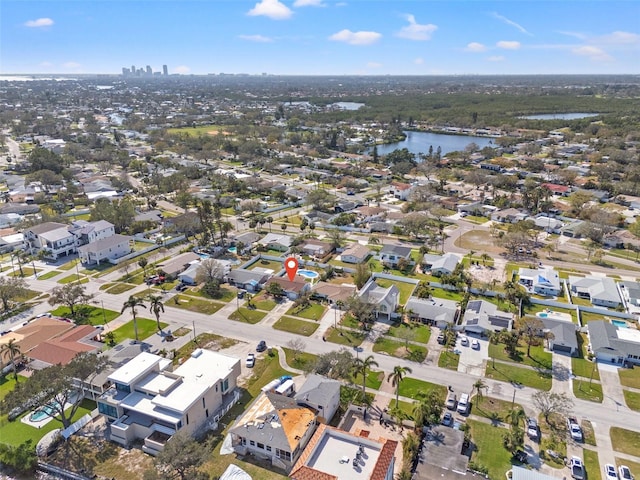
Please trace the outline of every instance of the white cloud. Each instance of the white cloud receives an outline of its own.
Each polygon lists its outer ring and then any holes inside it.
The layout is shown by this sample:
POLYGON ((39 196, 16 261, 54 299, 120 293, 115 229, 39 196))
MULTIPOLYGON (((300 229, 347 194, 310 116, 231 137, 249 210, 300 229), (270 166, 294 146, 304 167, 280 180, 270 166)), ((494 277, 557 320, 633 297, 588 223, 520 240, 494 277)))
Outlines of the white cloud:
POLYGON ((324 7, 327 5, 323 3, 322 4, 322 0, 296 0, 293 4, 294 7, 305 7, 309 6, 320 7, 324 7))
POLYGON ((640 35, 634 33, 619 31, 615 31, 610 34, 599 37, 596 39, 597 43, 616 45, 640 44, 640 35))
POLYGON ((493 62, 498 62, 506 60, 504 56, 496 55, 495 56, 491 56, 487 58, 487 60, 493 62))
POLYGON ((494 11, 491 15, 495 18, 501 21, 506 24, 514 27, 520 31, 522 33, 532 36, 532 34, 519 24, 501 15, 494 11))
POLYGON ((572 49, 572 52, 577 55, 587 57, 591 60, 600 62, 605 61, 610 61, 614 59, 611 56, 601 48, 594 46, 583 46, 572 49))
POLYGON ((260 43, 268 43, 273 42, 273 39, 262 35, 239 35, 238 38, 249 41, 260 43))
POLYGON ((376 62, 368 62, 367 65, 368 68, 380 68, 384 65, 383 64, 376 62))
POLYGON ((584 40, 588 37, 586 35, 580 32, 566 31, 558 31, 558 33, 575 38, 582 40, 584 40))
POLYGON ((48 61, 44 61, 39 64, 42 67, 52 67, 53 65, 54 64, 48 61))
POLYGON ((345 29, 330 36, 328 40, 344 42, 353 45, 369 45, 374 43, 379 40, 382 36, 380 33, 371 31, 363 31, 353 32, 347 29, 345 29))
POLYGON ((487 47, 484 45, 480 43, 476 42, 471 42, 466 46, 465 51, 477 53, 486 51, 487 47))
POLYGON ((46 17, 42 18, 39 18, 35 20, 31 20, 27 21, 24 25, 27 27, 37 28, 42 27, 46 27, 51 26, 55 23, 54 22, 51 18, 47 18, 46 17))
POLYGON ((293 14, 292 10, 278 0, 260 0, 247 14, 250 16, 264 16, 276 20, 281 20, 290 18, 293 14))
POLYGON ((404 17, 409 23, 409 25, 402 27, 400 31, 396 35, 401 38, 419 41, 423 41, 430 40, 433 33, 437 30, 438 26, 431 24, 418 24, 415 19, 414 15, 409 14, 404 17))
POLYGON ((80 67, 81 66, 79 63, 71 61, 63 63, 63 67, 70 69, 76 69, 80 67))
POLYGON ((180 74, 186 74, 190 73, 191 69, 187 66, 182 65, 173 69, 173 72, 180 74))
POLYGON ((424 59, 420 57, 414 59, 413 63, 417 65, 421 65, 424 64, 424 59))
POLYGON ((516 41, 500 41, 495 44, 499 48, 510 50, 518 50, 521 46, 520 42, 516 41))

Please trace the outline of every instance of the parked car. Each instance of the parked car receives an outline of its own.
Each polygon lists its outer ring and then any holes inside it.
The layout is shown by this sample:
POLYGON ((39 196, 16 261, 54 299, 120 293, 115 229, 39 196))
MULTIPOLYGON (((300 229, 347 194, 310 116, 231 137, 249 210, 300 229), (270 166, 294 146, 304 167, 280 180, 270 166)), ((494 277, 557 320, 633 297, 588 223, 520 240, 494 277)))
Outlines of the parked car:
POLYGON ((460 342, 462 346, 467 346, 469 345, 469 341, 468 337, 464 336, 462 336, 460 342))
POLYGON ((265 351, 267 348, 267 346, 266 341, 263 340, 259 342, 256 348, 256 351, 261 352, 265 351))
POLYGON ((247 355, 246 362, 246 367, 249 368, 253 368, 255 364, 255 360, 256 358, 254 353, 250 353, 247 355))
POLYGON ((567 427, 569 431, 570 435, 573 440, 578 442, 582 442, 583 438, 583 434, 582 430, 575 417, 569 416, 567 419, 567 427))
POLYGON ((447 399, 445 404, 446 408, 450 410, 454 410, 456 409, 457 401, 457 397, 454 393, 450 393, 447 399))
POLYGON ((605 474, 605 479, 608 480, 618 480, 618 475, 616 471, 615 466, 611 464, 606 464, 604 468, 605 474))
POLYGON ((184 292, 188 287, 187 285, 183 283, 180 283, 175 287, 176 291, 180 292, 184 292))
POLYGON ((471 343, 472 348, 477 350, 480 349, 480 344, 478 340, 477 339, 473 339, 471 343))
POLYGON ((514 454, 513 458, 519 462, 525 464, 526 464, 528 460, 528 455, 525 451, 521 450, 519 450, 514 454))
POLYGON ((618 469, 620 480, 633 480, 634 478, 628 466, 623 465, 619 465, 618 469))
POLYGON ((445 335, 441 333, 441 334, 438 335, 437 340, 438 344, 444 344, 445 342, 445 335))
POLYGON ((534 440, 538 438, 538 427, 537 420, 534 418, 528 418, 527 423, 527 434, 530 438, 534 440))
POLYGON ((47 313, 42 313, 35 316, 36 320, 38 318, 48 317, 49 318, 53 317, 51 316, 53 315, 49 312, 45 312, 47 313))
POLYGON ((451 413, 452 412, 445 412, 441 422, 443 426, 451 426, 453 423, 453 417, 451 413))
POLYGON ((571 476, 576 480, 585 480, 585 475, 584 468, 582 460, 576 456, 572 456, 571 458, 569 467, 571 471, 571 476))

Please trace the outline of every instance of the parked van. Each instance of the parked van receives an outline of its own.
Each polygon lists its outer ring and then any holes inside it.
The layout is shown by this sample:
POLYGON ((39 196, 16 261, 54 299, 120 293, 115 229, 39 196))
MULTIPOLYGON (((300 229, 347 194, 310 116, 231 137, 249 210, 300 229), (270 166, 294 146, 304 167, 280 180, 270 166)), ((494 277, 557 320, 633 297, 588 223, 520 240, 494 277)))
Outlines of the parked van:
POLYGON ((458 400, 457 412, 461 414, 466 414, 468 413, 469 405, 469 395, 465 393, 461 395, 459 401, 458 400))

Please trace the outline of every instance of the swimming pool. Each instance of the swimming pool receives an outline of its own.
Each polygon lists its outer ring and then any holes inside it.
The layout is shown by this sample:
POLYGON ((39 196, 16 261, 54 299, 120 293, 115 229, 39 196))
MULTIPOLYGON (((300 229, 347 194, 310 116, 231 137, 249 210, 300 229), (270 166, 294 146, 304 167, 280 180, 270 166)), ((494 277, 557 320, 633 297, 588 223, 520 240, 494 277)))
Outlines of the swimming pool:
POLYGON ((629 327, 626 321, 618 320, 611 320, 611 323, 616 326, 620 328, 629 328, 629 327))
POLYGON ((548 313, 544 312, 540 312, 539 314, 538 312, 538 316, 541 318, 546 318, 548 317, 548 313))
POLYGON ((57 402, 55 403, 50 403, 46 405, 42 408, 36 411, 30 415, 29 420, 32 422, 40 422, 46 419, 51 417, 55 414, 55 410, 59 405, 57 402))
POLYGON ((233 246, 228 248, 228 252, 235 254, 237 254, 237 247, 233 246))
POLYGON ((314 279, 320 276, 319 275, 318 273, 314 271, 301 269, 296 272, 300 275, 310 279, 314 279))

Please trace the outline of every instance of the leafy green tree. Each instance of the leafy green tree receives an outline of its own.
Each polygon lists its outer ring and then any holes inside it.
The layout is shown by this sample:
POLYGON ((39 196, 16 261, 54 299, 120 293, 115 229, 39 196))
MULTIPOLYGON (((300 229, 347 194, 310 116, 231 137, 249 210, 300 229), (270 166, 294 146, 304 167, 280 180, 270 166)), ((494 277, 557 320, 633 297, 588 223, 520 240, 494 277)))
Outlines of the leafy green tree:
POLYGON ((57 305, 63 305, 69 308, 71 318, 76 318, 78 306, 86 304, 93 298, 93 294, 87 294, 84 285, 77 283, 69 283, 58 287, 54 287, 47 302, 52 306, 57 305))
POLYGON ((14 374, 15 381, 18 382, 17 368, 16 364, 15 359, 21 355, 21 349, 15 338, 11 338, 7 343, 3 344, 0 348, 0 357, 4 357, 8 356, 10 360, 14 374))
POLYGON ((194 439, 184 432, 178 432, 166 443, 162 451, 155 457, 154 462, 156 469, 152 471, 145 472, 145 480, 165 478, 178 478, 181 480, 196 480, 207 479, 210 477, 197 469, 207 460, 212 448, 209 442, 200 442, 194 439))
POLYGON ((412 373, 411 367, 395 366, 393 371, 388 375, 387 380, 391 382, 396 391, 396 402, 395 406, 398 407, 399 401, 399 392, 400 386, 402 381, 408 373, 412 373))
POLYGON ((124 302, 121 311, 122 315, 126 309, 130 309, 132 315, 134 328, 135 342, 137 343, 139 340, 138 336, 137 315, 137 307, 147 308, 142 298, 136 297, 131 295, 128 300, 124 302))
POLYGON ((17 277, 0 277, 0 301, 2 301, 3 309, 4 311, 8 311, 12 307, 12 302, 25 295, 27 288, 24 279, 17 277))
POLYGON ((371 276, 371 271, 366 263, 360 263, 356 265, 355 270, 353 274, 353 280, 357 288, 360 289, 365 285, 371 276))
POLYGON ((487 389, 487 385, 482 378, 480 378, 473 384, 472 391, 476 391, 476 395, 478 399, 478 403, 481 404, 483 397, 483 391, 487 389))
POLYGON ((371 324, 375 321, 374 306, 369 303, 364 301, 361 297, 354 295, 346 300, 346 307, 348 312, 352 314, 355 319, 362 325, 363 330, 368 330, 371 324))

